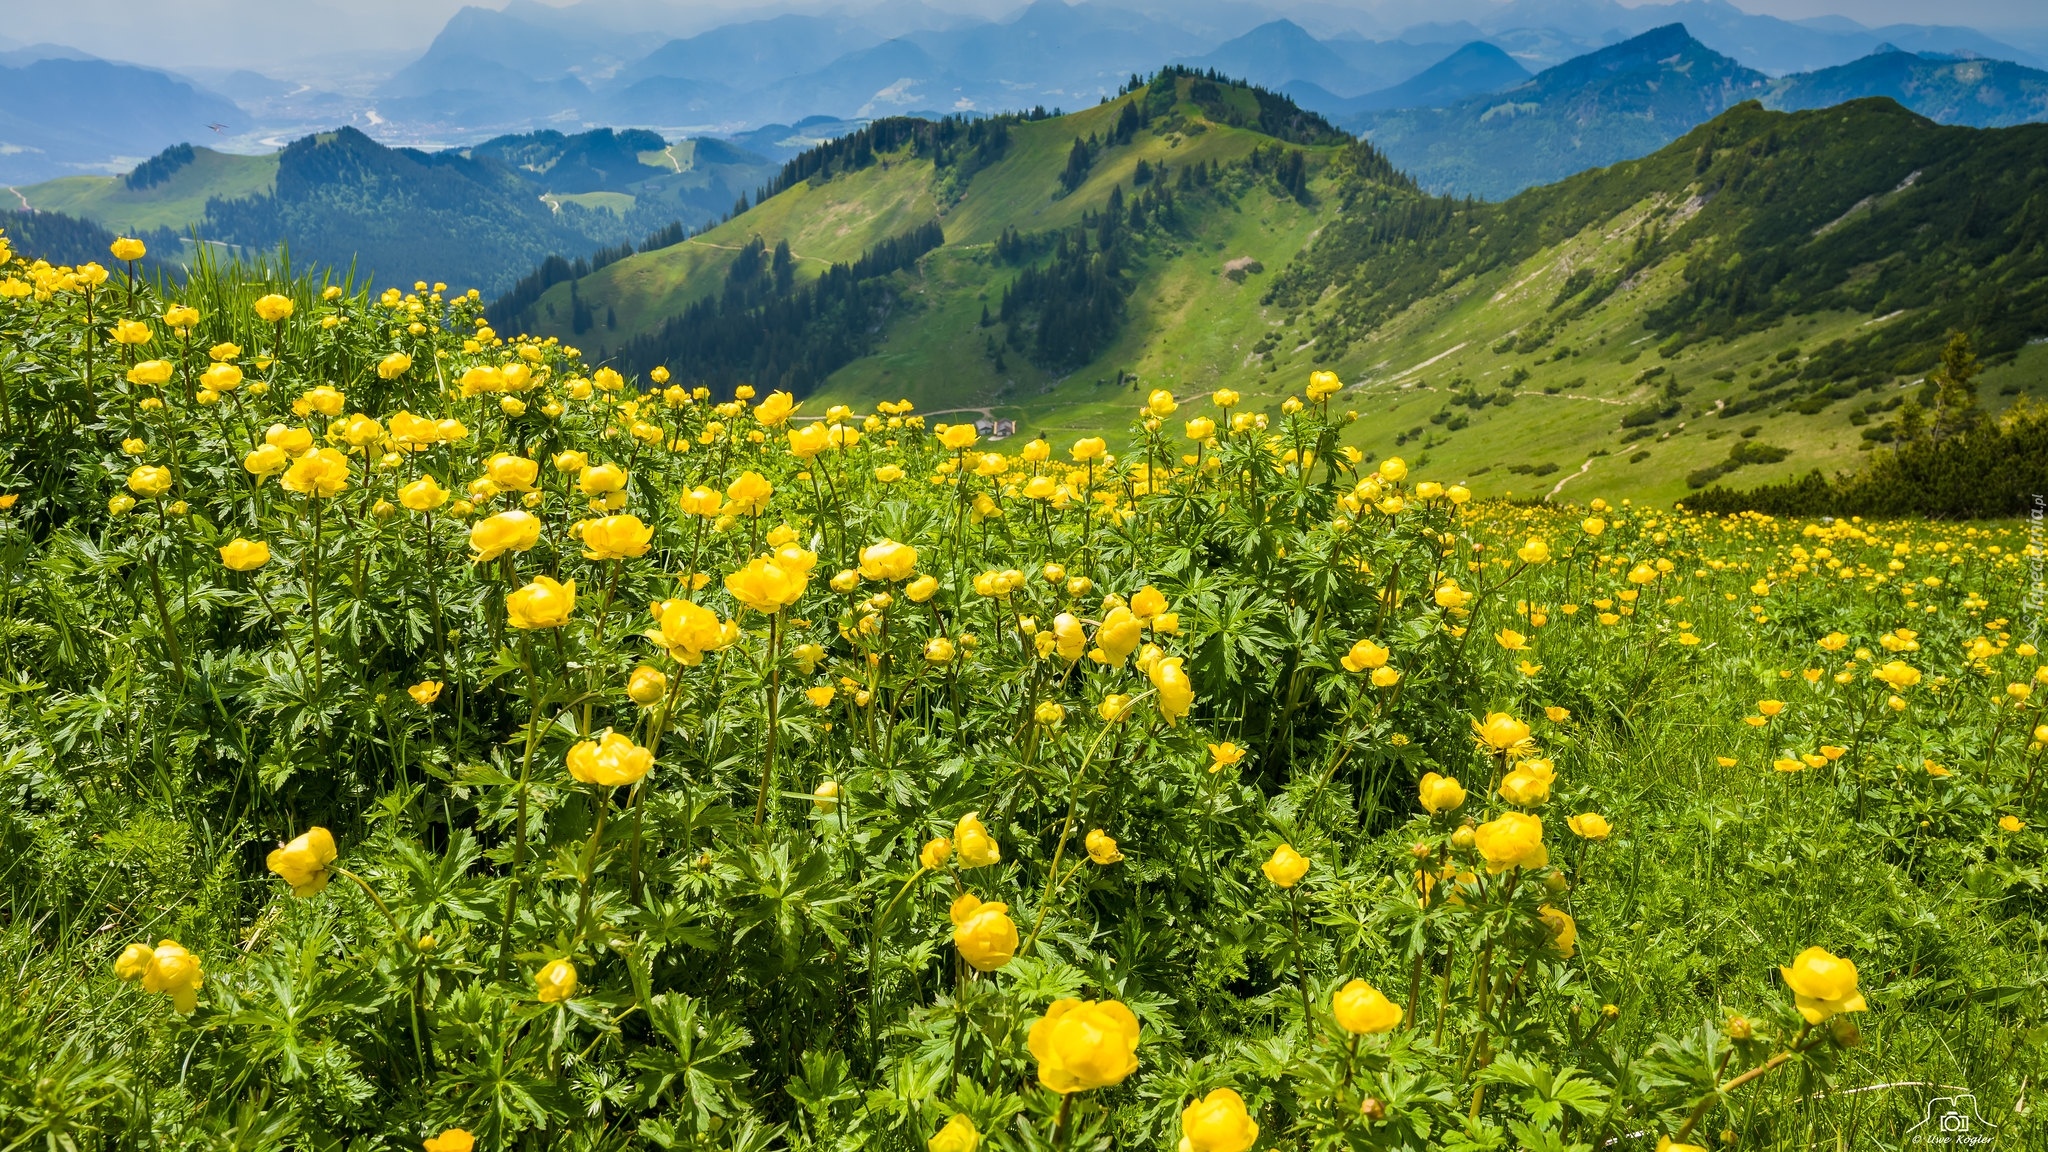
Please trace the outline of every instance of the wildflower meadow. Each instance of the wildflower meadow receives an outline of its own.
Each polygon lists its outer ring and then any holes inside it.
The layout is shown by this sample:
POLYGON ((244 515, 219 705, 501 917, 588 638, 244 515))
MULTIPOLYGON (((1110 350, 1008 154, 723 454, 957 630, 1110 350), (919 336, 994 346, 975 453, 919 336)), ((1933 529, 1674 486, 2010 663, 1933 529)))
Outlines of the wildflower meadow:
POLYGON ((477 292, 316 282, 272 267, 201 265, 181 284, 138 275, 143 245, 124 239, 101 262, 61 268, 0 254, 0 1149, 540 1149, 927 1150, 1859 1149, 1908 1147, 1934 1099, 1967 1094, 1995 1148, 2039 1147, 2044 1044, 2043 708, 2048 682, 2029 611, 2042 551, 2022 522, 1803 521, 1633 505, 1482 501, 1449 476, 1348 448, 1344 382, 1319 371, 1278 408, 1155 389, 1116 431, 1003 442, 897 402, 825 408, 764 387, 713 394, 680 363, 631 379, 561 343, 492 331, 477 292))

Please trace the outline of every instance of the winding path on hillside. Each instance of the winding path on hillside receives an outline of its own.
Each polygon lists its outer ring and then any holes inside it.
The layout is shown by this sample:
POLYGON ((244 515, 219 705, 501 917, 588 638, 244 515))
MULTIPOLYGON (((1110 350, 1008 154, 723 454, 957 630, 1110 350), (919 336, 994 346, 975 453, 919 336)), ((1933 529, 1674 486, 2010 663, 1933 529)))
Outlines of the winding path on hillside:
MULTIPOLYGON (((687 239, 683 242, 726 251, 744 251, 744 246, 718 244, 692 237, 687 239)), ((824 258, 799 254, 791 250, 792 259, 809 260, 825 264, 829 267, 833 262, 824 258)))
POLYGON ((1559 480, 1545 497, 1545 503, 1557 497, 1569 482, 1586 474, 1589 470, 1593 462, 1593 458, 1588 457, 1577 471, 1559 480))
POLYGON ((11 185, 7 185, 7 191, 14 194, 20 202, 22 211, 32 214, 35 210, 22 192, 17 188, 11 185))

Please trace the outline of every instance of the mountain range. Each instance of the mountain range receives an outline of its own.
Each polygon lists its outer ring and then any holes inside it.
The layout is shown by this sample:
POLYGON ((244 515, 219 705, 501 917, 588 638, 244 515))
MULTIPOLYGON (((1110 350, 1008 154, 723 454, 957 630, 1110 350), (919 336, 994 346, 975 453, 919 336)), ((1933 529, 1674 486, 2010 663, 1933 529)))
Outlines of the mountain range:
POLYGON ((180 144, 122 176, 72 176, 18 190, 17 197, 31 209, 81 219, 105 228, 151 236, 156 248, 189 234, 237 248, 266 252, 284 245, 297 263, 355 272, 386 284, 438 278, 495 294, 552 252, 614 259, 651 235, 666 244, 727 214, 775 172, 772 162, 719 139, 669 141, 650 131, 599 129, 570 136, 553 130, 495 138, 470 147, 433 153, 383 146, 352 127, 303 137, 276 153, 248 158, 180 144))
POLYGON ((493 310, 500 328, 553 334, 629 371, 661 366, 692 382, 793 388, 814 407, 908 397, 937 417, 964 412, 1019 421, 1019 433, 1067 437, 1127 422, 1149 388, 1167 387, 1204 415, 1203 394, 1227 386, 1258 411, 1299 390, 1311 368, 1336 369, 1351 386, 1336 403, 1361 413, 1349 441, 1371 456, 1395 454, 1485 492, 1544 495, 1572 483, 1666 501, 1730 475, 1745 484, 1853 465, 1882 447, 1953 329, 1976 339, 1991 407, 2048 393, 2048 124, 1986 130, 1938 125, 1881 97, 1800 113, 1743 101, 1645 155, 1492 203, 1432 195, 1386 156, 1278 96, 1172 68, 1104 105, 1061 116, 974 122, 891 119, 791 160, 762 202, 702 235, 531 287, 493 310))
MULTIPOLYGON (((1560 64, 1518 84, 1501 85, 1476 96, 1458 92, 1455 79, 1440 90, 1462 98, 1433 106, 1394 102, 1387 111, 1365 111, 1337 122, 1370 138, 1395 164, 1430 190, 1498 199, 1593 168, 1647 154, 1742 101, 1756 100, 1785 111, 1816 108, 1882 95, 1932 120, 1982 127, 2005 126, 2048 118, 2048 73, 2009 62, 1914 55, 1885 44, 1875 54, 1833 68, 1772 78, 1715 51, 1691 36, 1685 25, 1672 24, 1560 64)), ((1502 72, 1474 69, 1481 83, 1502 72)))
MULTIPOLYGON (((1845 66, 1888 44, 1903 51, 2043 64, 2025 49, 1967 28, 1921 25, 1868 28, 1840 18, 1799 21, 1746 13, 1724 0, 1628 6, 1612 0, 1520 0, 1442 5, 1438 23, 1392 26, 1365 8, 1259 0, 1167 4, 1152 0, 1041 0, 993 17, 944 12, 915 0, 884 0, 859 8, 739 17, 612 0, 584 0, 564 8, 514 0, 502 9, 463 8, 415 58, 381 56, 381 71, 351 71, 337 63, 264 75, 245 66, 195 69, 185 76, 97 60, 97 73, 54 85, 34 76, 0 74, 0 181, 17 184, 70 173, 119 171, 175 142, 207 143, 231 152, 267 151, 309 133, 350 125, 383 142, 437 150, 540 128, 646 127, 673 137, 730 134, 812 119, 859 121, 890 115, 1086 107, 1164 62, 1185 63, 1283 91, 1342 123, 1399 108, 1442 106, 1518 80, 1500 57, 1470 46, 1483 43, 1533 73, 1681 20, 1707 48, 1769 77, 1845 66)), ((0 68, 10 74, 60 57, 87 64, 90 55, 59 45, 33 45, 0 52, 0 68)))

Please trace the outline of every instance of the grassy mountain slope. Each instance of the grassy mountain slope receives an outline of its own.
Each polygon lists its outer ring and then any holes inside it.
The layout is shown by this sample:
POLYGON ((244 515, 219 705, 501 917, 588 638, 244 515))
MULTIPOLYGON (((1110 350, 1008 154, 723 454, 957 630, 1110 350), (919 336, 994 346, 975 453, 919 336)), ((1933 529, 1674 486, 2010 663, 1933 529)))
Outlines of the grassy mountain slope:
POLYGON ((853 261, 874 244, 934 216, 938 205, 932 190, 933 167, 929 161, 906 159, 853 172, 819 184, 805 182, 696 237, 607 265, 583 279, 551 287, 517 325, 538 334, 558 336, 591 350, 615 348, 635 336, 646 334, 693 302, 716 292, 726 271, 752 236, 787 242, 796 258, 798 279, 813 279, 832 263, 853 261), (572 325, 571 285, 582 302, 600 312, 609 309, 616 322, 593 332, 577 332, 572 325))
MULTIPOLYGON (((943 174, 932 160, 907 153, 823 180, 805 180, 696 238, 608 265, 574 284, 582 303, 612 310, 618 326, 579 334, 571 327, 570 284, 556 284, 515 326, 576 341, 587 350, 614 349, 647 332, 694 301, 713 294, 741 248, 753 237, 790 244, 801 280, 816 276, 831 262, 849 263, 876 244, 936 215, 943 223, 949 249, 987 247, 1007 228, 1033 234, 1071 227, 1104 205, 1113 188, 1132 189, 1139 163, 1155 169, 1242 162, 1255 148, 1275 141, 1255 128, 1262 111, 1257 97, 1242 87, 1211 85, 1215 95, 1163 105, 1151 128, 1103 149, 1071 192, 1058 179, 1078 139, 1111 140, 1125 111, 1146 96, 1141 92, 1067 116, 1013 123, 1000 156, 961 177, 963 166, 954 163, 943 174)), ((973 291, 978 297, 988 285, 978 280, 973 291)), ((1191 89, 1195 81, 1182 78, 1180 88, 1191 89)))
POLYGON ((273 189, 279 164, 279 155, 243 156, 193 146, 190 160, 172 167, 160 182, 150 183, 131 179, 133 172, 119 176, 67 176, 23 189, 22 196, 37 211, 54 211, 96 222, 115 231, 133 232, 166 228, 180 232, 201 224, 210 197, 235 198, 269 193, 273 189))
POLYGON ((667 141, 652 132, 603 129, 572 135, 549 131, 497 138, 469 148, 439 153, 384 147, 351 128, 304 138, 269 156, 238 156, 180 144, 122 175, 66 177, 19 190, 31 208, 79 217, 118 231, 196 231, 204 238, 263 250, 287 242, 300 262, 332 266, 355 264, 386 282, 408 283, 417 275, 457 275, 485 291, 501 291, 521 272, 552 252, 578 256, 656 231, 676 221, 689 228, 711 221, 774 173, 768 160, 720 140, 667 141))
MULTIPOLYGON (((1490 493, 1600 492, 1673 500, 1716 478, 1745 485, 1856 465, 1883 446, 1900 404, 1917 396, 1950 329, 1969 330, 1986 360, 1981 395, 1994 411, 2048 383, 2048 221, 2048 125, 1984 131, 1936 125, 1883 99, 1788 115, 1745 103, 1650 155, 1493 203, 1432 197, 1392 172, 1368 145, 1289 144, 1197 108, 1182 77, 1172 109, 1117 144, 1113 138, 1136 94, 1078 114, 1012 125, 1006 150, 962 179, 957 162, 895 152, 864 168, 796 185, 695 241, 632 257, 576 282, 583 301, 615 307, 617 330, 566 331, 567 284, 552 289, 554 333, 614 352, 725 290, 739 249, 752 238, 789 243, 804 280, 939 212, 946 243, 886 279, 894 295, 871 316, 870 339, 814 389, 812 405, 911 397, 925 412, 986 412, 1062 438, 1124 423, 1153 386, 1172 388, 1192 414, 1214 414, 1204 394, 1229 386, 1257 411, 1299 392, 1310 369, 1335 367, 1353 386, 1338 403, 1361 412, 1346 441, 1377 456, 1398 453, 1490 493), (1130 207, 1166 183, 1176 190, 1170 207, 1121 232, 1115 330, 1078 359, 1047 360, 1031 342, 1040 313, 1004 321, 1005 294, 1056 265, 1054 240, 1099 232, 1113 196, 1130 207), (1107 142, 1067 192, 1061 180, 1077 140, 1107 142), (1290 187, 1273 157, 1302 156, 1303 181, 1290 187), (1214 173, 1208 185, 1186 188, 1183 174, 1214 173), (1166 179, 1137 184, 1138 161, 1166 179)), ((660 359, 685 378, 692 364, 660 359)))
POLYGON ((1348 441, 1379 456, 1397 452, 1488 492, 1538 496, 1581 489, 1663 499, 1684 498, 1711 471, 1742 485, 1855 466, 1876 450, 1904 400, 1921 397, 1927 372, 1950 327, 1970 330, 1990 364, 1979 391, 1994 411, 2023 395, 2048 396, 2048 314, 2040 303, 2048 266, 2048 126, 1985 132, 1934 125, 1883 100, 1788 116, 1745 104, 1654 155, 1491 205, 1439 201, 1368 180, 1317 179, 1315 207, 1263 191, 1189 231, 1138 285, 1121 339, 1097 360, 1057 378, 1012 358, 993 372, 976 319, 997 278, 971 251, 927 259, 906 311, 874 354, 838 372, 820 399, 914 398, 927 408, 985 407, 1021 421, 1023 432, 1095 429, 1125 421, 1150 387, 1168 387, 1213 416, 1200 394, 1227 385, 1261 408, 1298 392, 1311 368, 1336 367, 1354 386, 1340 402, 1362 413, 1348 441), (1274 271, 1238 284, 1221 274, 1227 262, 1249 256, 1274 271))
POLYGON ((1483 478, 1488 491, 1546 492, 1583 467, 1592 486, 1665 498, 1684 496, 1691 473, 1734 462, 1744 484, 1817 468, 1853 468, 1905 399, 1917 396, 1950 329, 1970 331, 1992 365, 1982 392, 1994 408, 2045 389, 2048 263, 2048 125, 1986 131, 1939 126, 1876 99, 1813 113, 1778 114, 1745 104, 1649 157, 1532 191, 1498 206, 1410 200, 1362 186, 1344 190, 1352 211, 1281 278, 1272 302, 1297 314, 1282 347, 1314 342, 1276 377, 1291 387, 1312 362, 1337 367, 1354 381, 1360 444, 1375 452, 1425 453, 1449 474, 1483 478))

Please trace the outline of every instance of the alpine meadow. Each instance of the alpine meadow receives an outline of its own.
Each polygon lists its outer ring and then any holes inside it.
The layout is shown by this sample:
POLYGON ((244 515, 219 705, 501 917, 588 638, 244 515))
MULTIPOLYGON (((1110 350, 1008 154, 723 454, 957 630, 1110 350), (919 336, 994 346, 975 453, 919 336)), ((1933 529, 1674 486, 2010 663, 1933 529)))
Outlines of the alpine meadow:
MULTIPOLYGON (((24 187, 0 226, 0 1098, 0 1152, 1699 1152, 2048 1147, 2048 638, 2048 125, 2031 123, 2032 69, 1882 48, 1865 64, 1766 76, 1666 25, 1537 72, 1477 38, 1405 86, 1442 106, 1345 93, 1358 125, 1185 56, 1063 109, 869 115, 695 139, 548 117, 434 151, 323 129, 258 156, 177 144, 119 175, 71 174, 24 187), (1867 73, 1970 112, 1970 123, 1850 91, 1867 73)), ((608 101, 739 101, 748 58, 678 40, 639 63, 575 73, 608 101), (714 59, 724 87, 646 72, 714 59)), ((844 50, 936 53, 963 24, 844 50)))

